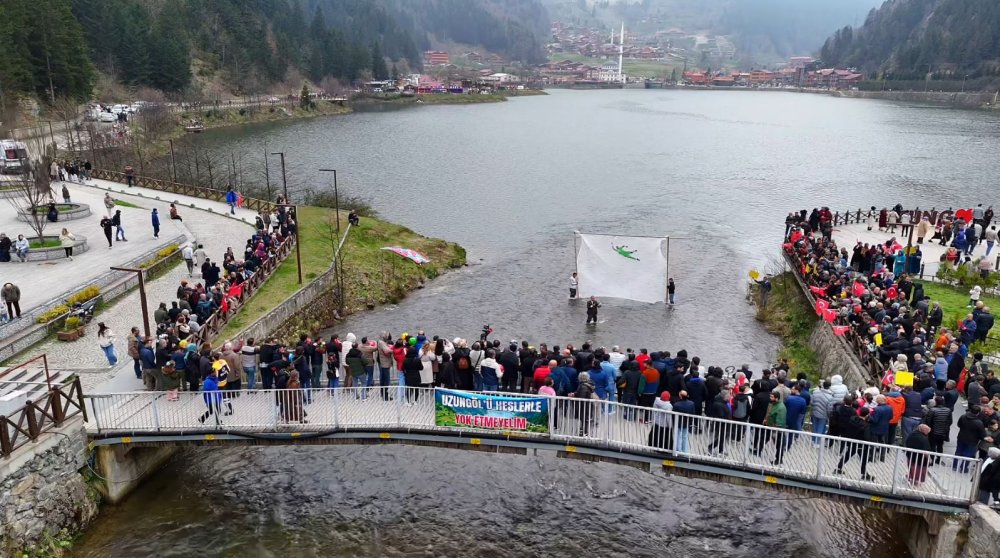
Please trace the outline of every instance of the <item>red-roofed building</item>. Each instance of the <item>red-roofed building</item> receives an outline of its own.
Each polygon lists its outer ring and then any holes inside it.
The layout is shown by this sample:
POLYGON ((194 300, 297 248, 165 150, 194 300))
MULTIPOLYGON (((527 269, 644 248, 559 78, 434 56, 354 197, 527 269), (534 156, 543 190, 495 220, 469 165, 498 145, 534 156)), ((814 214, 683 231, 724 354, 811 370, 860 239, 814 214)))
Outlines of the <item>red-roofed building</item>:
POLYGON ((444 65, 449 65, 449 53, 442 51, 424 51, 424 64, 429 66, 444 65))

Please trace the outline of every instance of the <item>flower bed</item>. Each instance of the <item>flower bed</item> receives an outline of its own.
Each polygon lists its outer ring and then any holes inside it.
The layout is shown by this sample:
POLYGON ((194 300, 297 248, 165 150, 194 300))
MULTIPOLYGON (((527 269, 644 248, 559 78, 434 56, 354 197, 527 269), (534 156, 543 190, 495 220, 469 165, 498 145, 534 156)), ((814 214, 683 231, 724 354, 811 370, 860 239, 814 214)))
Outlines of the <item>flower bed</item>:
MULTIPOLYGON (((37 248, 31 248, 28 253, 28 261, 42 261, 66 258, 64 247, 60 244, 49 247, 37 248)), ((75 240, 73 246, 73 254, 76 256, 85 252, 89 249, 86 236, 75 234, 75 240)), ((59 242, 59 237, 55 236, 45 235, 42 239, 43 245, 55 242, 59 242)), ((38 242, 38 237, 28 238, 29 242, 38 242)))

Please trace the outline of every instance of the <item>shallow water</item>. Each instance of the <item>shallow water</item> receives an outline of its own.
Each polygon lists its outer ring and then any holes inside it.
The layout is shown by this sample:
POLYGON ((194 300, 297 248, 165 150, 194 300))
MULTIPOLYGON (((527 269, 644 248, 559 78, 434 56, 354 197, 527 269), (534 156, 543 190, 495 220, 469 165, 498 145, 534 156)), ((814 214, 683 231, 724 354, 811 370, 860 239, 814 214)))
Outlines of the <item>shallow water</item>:
MULTIPOLYGON (((211 149, 259 152, 265 138, 271 151, 287 151, 293 182, 324 184, 330 179, 314 169, 339 168, 341 188, 370 200, 384 218, 467 247, 472 265, 436 280, 398 305, 351 317, 338 331, 363 335, 407 330, 475 338, 484 323, 493 324, 496 338, 554 342, 581 341, 688 352, 716 365, 771 362, 778 343, 758 326, 744 300, 746 271, 776 263, 784 215, 790 210, 828 204, 835 211, 896 204, 944 207, 993 202, 1000 149, 1000 117, 992 114, 781 92, 625 90, 621 91, 564 91, 492 105, 441 106, 214 131, 201 138, 211 149), (669 273, 678 281, 676 308, 606 300, 596 329, 585 327, 583 306, 566 302, 567 277, 573 269, 573 231, 672 236, 669 273)), ((530 556, 621 555, 650 556, 903 556, 906 552, 879 514, 819 499, 787 499, 789 495, 688 479, 671 480, 611 465, 396 446, 196 449, 184 453, 121 506, 109 509, 79 545, 77 556, 530 556)))

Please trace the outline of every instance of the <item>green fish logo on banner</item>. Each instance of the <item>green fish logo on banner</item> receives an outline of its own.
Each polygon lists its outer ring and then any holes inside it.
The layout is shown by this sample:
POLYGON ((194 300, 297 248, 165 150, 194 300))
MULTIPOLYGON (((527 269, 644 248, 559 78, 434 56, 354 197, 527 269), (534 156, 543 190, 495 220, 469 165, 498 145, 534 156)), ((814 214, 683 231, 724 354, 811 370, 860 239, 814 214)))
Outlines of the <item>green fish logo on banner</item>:
POLYGON ((634 257, 638 250, 629 250, 627 245, 616 246, 612 244, 612 247, 616 253, 625 258, 630 259, 636 261, 640 261, 638 257, 634 257))

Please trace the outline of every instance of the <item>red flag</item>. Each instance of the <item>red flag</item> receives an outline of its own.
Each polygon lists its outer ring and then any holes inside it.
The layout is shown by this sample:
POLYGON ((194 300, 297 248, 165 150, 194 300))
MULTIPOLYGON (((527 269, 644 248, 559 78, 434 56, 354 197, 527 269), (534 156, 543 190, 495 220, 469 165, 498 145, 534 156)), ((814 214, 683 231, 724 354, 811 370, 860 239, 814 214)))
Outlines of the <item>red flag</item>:
POLYGON ((898 289, 894 286, 890 286, 887 291, 887 295, 890 300, 896 299, 898 295, 898 289))
POLYGON ((822 287, 813 286, 809 286, 810 290, 814 295, 821 296, 825 296, 826 292, 822 287))
POLYGON ((824 320, 831 323, 836 319, 837 315, 837 311, 832 309, 826 309, 823 314, 824 320))
POLYGON ((855 282, 853 285, 853 292, 854 296, 859 297, 863 295, 865 290, 865 286, 860 282, 855 282))
POLYGON ((842 336, 849 330, 849 326, 839 326, 836 325, 832 326, 833 333, 837 336, 842 336))
POLYGON ((816 315, 822 315, 829 307, 829 302, 823 299, 818 299, 815 305, 816 315))

